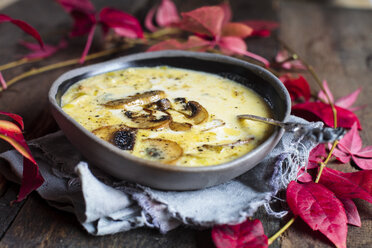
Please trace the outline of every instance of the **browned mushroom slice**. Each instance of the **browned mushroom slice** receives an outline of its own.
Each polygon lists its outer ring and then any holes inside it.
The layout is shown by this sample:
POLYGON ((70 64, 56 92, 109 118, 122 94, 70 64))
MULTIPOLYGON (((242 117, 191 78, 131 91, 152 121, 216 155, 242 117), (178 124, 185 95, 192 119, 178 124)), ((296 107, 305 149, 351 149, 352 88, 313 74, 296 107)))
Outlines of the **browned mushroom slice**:
POLYGON ((172 118, 171 116, 167 114, 163 115, 157 116, 153 113, 147 114, 139 114, 134 112, 128 111, 126 111, 125 114, 130 120, 130 122, 126 124, 132 128, 145 129, 156 129, 161 128, 167 125, 171 122, 172 118))
POLYGON ((183 123, 171 121, 169 124, 169 128, 174 131, 187 131, 191 129, 192 125, 189 123, 183 123))
POLYGON ((191 114, 188 118, 192 120, 194 123, 195 124, 199 124, 207 120, 209 115, 208 114, 207 110, 201 105, 198 102, 194 101, 189 101, 187 104, 188 108, 191 112, 191 114))
POLYGON ((165 111, 171 108, 171 103, 168 98, 163 98, 153 103, 149 104, 144 107, 144 110, 156 110, 165 111))
POLYGON ((111 143, 119 148, 123 150, 133 150, 135 143, 137 130, 122 124, 118 124, 120 125, 113 125, 101 127, 94 130, 91 132, 94 134, 98 137, 111 143))
POLYGON ((240 139, 236 141, 231 143, 221 144, 214 144, 216 145, 206 144, 202 145, 201 148, 204 148, 218 151, 219 152, 225 147, 233 147, 242 145, 247 144, 251 142, 256 138, 253 137, 249 137, 245 139, 240 139))
POLYGON ((182 114, 187 118, 193 121, 193 123, 197 125, 202 123, 208 120, 209 115, 208 112, 202 105, 195 101, 188 101, 184 98, 176 98, 174 99, 175 107, 172 109, 182 114))
POLYGON ((183 154, 183 150, 176 142, 164 139, 145 139, 140 142, 140 154, 145 158, 151 160, 156 161, 167 164, 170 164, 174 162, 179 159, 182 155, 183 154))
POLYGON ((149 91, 142 93, 138 93, 134 95, 121 99, 113 100, 103 104, 103 106, 114 109, 124 109, 130 106, 139 105, 146 105, 157 101, 166 97, 165 92, 160 90, 152 90, 154 91, 149 91))

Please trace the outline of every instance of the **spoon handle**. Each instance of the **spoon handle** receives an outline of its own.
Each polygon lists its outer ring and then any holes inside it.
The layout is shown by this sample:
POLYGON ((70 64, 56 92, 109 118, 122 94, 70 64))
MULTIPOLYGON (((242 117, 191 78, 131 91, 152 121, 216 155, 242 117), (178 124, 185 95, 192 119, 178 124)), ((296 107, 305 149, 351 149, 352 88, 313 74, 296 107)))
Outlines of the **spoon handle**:
POLYGON ((262 122, 268 124, 278 126, 282 128, 288 132, 293 132, 295 136, 299 136, 297 137, 308 135, 315 139, 317 142, 322 143, 334 142, 335 140, 339 140, 346 134, 346 130, 340 127, 336 128, 326 127, 314 127, 309 124, 305 124, 293 122, 282 122, 269 118, 262 117, 248 114, 238 115, 237 118, 241 119, 245 119, 262 122))

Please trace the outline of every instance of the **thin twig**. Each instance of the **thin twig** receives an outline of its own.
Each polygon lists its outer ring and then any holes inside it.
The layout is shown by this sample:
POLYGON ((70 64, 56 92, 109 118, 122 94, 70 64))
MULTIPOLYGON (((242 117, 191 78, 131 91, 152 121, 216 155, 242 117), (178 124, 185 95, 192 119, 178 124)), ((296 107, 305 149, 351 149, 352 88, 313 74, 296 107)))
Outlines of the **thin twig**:
POLYGON ((2 71, 18 66, 28 63, 30 63, 41 60, 41 58, 31 59, 25 58, 21 58, 23 59, 20 59, 16 61, 11 62, 0 66, 0 71, 2 71))

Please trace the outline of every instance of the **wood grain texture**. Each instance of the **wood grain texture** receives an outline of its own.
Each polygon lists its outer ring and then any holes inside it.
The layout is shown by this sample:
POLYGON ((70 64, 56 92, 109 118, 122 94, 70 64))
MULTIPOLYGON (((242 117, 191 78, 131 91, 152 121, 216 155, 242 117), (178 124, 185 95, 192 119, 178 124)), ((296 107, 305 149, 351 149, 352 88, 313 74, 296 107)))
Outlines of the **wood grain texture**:
MULTIPOLYGON (((327 79, 336 98, 343 96, 362 86, 364 89, 356 105, 371 104, 369 99, 372 92, 371 76, 372 60, 372 15, 371 11, 349 10, 324 6, 320 0, 315 4, 309 1, 269 0, 260 1, 248 0, 231 0, 235 21, 247 19, 263 19, 276 20, 279 13, 281 24, 280 36, 314 67, 321 77, 327 79)), ((0 243, 0 247, 214 247, 210 237, 210 230, 198 231, 182 227, 164 235, 155 230, 143 228, 124 233, 100 237, 94 237, 86 233, 72 214, 59 211, 49 206, 35 194, 28 198, 23 206, 19 204, 14 208, 4 203, 15 199, 17 187, 10 184, 10 189, 0 199, 0 234, 3 233, 0 243)), ((0 93, 0 109, 21 114, 24 118, 26 126, 26 136, 30 138, 40 136, 57 128, 48 111, 47 94, 50 85, 59 75, 73 67, 69 67, 42 74, 22 81, 11 87, 6 92, 0 93)), ((12 16, 24 19, 37 28, 48 43, 56 42, 70 27, 71 21, 53 0, 23 0, 1 11, 12 16), (35 18, 35 12, 43 14, 35 18)), ((281 245, 277 240, 271 247, 331 247, 329 241, 319 233, 315 235, 302 221, 297 221, 282 239, 281 245)), ((349 227, 348 247, 372 247, 371 233, 372 229, 371 205, 361 201, 357 201, 362 220, 362 228, 349 227)), ((24 53, 24 49, 14 43, 20 39, 29 38, 10 25, 0 25, 0 64, 12 61, 24 53)), ((7 79, 31 68, 79 56, 86 39, 73 39, 72 45, 68 49, 47 60, 15 69, 4 73, 7 79)), ((148 8, 158 1, 144 0, 134 1, 97 0, 93 1, 98 9, 106 5, 117 7, 135 15, 143 20, 148 8)), ((271 59, 275 54, 278 47, 273 39, 251 39, 248 43, 248 49, 271 59)), ((372 114, 367 108, 357 113, 364 128, 362 135, 364 144, 372 144, 371 124, 372 114)), ((255 216, 263 222, 265 232, 269 237, 279 229, 280 221, 270 217, 261 208, 255 216)), ((178 0, 177 4, 181 11, 188 11, 202 4, 199 0, 182 1, 178 0)), ((100 42, 96 39, 92 47, 93 51, 101 48, 100 42)), ((344 171, 349 171, 351 167, 346 166, 332 165, 344 171)), ((218 0, 203 1, 203 5, 214 5, 218 0)), ((0 152, 10 147, 0 143, 0 152)), ((312 89, 317 89, 316 85, 312 84, 312 89)))
MULTIPOLYGON (((7 231, 0 242, 0 247, 156 247, 213 247, 209 229, 202 231, 181 227, 165 235, 160 234, 157 230, 142 228, 128 232, 101 237, 94 237, 86 233, 73 215, 51 208, 35 194, 27 199, 25 204, 17 216, 13 215, 9 218, 14 222, 4 222, 3 229, 7 231)), ((72 67, 57 70, 26 79, 9 88, 6 92, 0 93, 0 109, 22 115, 26 125, 26 138, 34 138, 50 132, 56 128, 48 110, 47 101, 47 92, 52 82, 63 72, 72 68, 72 67)), ((55 3, 48 0, 24 0, 4 10, 7 14, 24 19, 39 30, 47 43, 55 43, 70 26, 72 22, 67 16, 55 3), (40 18, 35 18, 34 14, 40 8, 46 11, 40 18)), ((235 15, 233 20, 256 19, 262 19, 277 20, 277 15, 271 0, 258 1, 250 0, 248 1, 232 1, 232 7, 235 15)), ((10 41, 28 38, 10 25, 0 26, 0 32, 7 35, 0 41, 0 65, 18 58, 15 54, 21 54, 26 51, 10 41)), ((72 45, 66 50, 45 61, 35 63, 4 72, 4 76, 8 79, 22 72, 33 68, 74 57, 79 57, 84 44, 85 38, 74 40, 72 45)), ((133 14, 143 20, 149 8, 160 1, 130 1, 100 0, 94 2, 98 10, 104 6, 113 6, 133 14)), ((270 58, 276 54, 277 46, 273 38, 265 39, 251 39, 248 44, 250 50, 270 58)), ((279 227, 279 221, 274 222, 262 211, 256 213, 256 217, 262 219, 266 231, 270 234, 274 233, 279 227)), ((183 1, 178 0, 177 5, 181 11, 188 11, 202 5, 199 0, 183 1)), ((221 2, 217 0, 203 1, 203 5, 212 5, 221 2)), ((101 45, 96 38, 92 50, 99 50, 101 45)), ((0 146, 0 150, 9 149, 6 145, 0 146)), ((279 247, 277 243, 272 247, 279 247)))
MULTIPOLYGON (((326 79, 336 99, 351 93, 359 87, 364 88, 355 105, 368 105, 365 109, 358 111, 357 114, 360 119, 363 129, 361 134, 364 146, 372 144, 372 114, 370 110, 372 90, 371 80, 372 76, 372 25, 372 10, 355 10, 338 8, 308 1, 299 3, 295 1, 282 1, 280 6, 281 38, 295 50, 304 59, 313 66, 322 79, 326 79)), ((282 243, 283 247, 329 247, 333 245, 321 234, 314 232, 304 224, 301 220, 297 220, 293 227, 285 234, 282 243)), ((372 217, 372 205, 362 201, 356 201, 362 222, 362 228, 348 226, 348 247, 372 247, 372 217)), ((349 165, 341 165, 333 162, 330 167, 346 172, 357 171, 349 165)), ((313 82, 312 89, 319 90, 313 82)))

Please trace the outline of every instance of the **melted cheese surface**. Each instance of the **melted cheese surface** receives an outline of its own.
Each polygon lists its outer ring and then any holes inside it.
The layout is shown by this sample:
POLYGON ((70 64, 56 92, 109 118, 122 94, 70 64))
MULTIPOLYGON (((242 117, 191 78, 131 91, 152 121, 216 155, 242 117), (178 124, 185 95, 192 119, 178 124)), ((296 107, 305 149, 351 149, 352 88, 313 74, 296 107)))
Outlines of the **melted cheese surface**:
MULTIPOLYGON (((195 71, 161 66, 163 67, 150 67, 130 68, 98 75, 81 81, 71 86, 63 96, 61 105, 64 111, 89 131, 108 125, 127 124, 128 120, 123 109, 111 109, 104 106, 106 102, 131 96, 151 90, 161 90, 165 92, 167 99, 172 100, 181 97, 185 98, 189 101, 195 101, 202 105, 208 112, 208 119, 200 124, 193 124, 191 129, 187 131, 173 131, 167 126, 157 129, 137 129, 136 140, 133 151, 124 151, 139 157, 146 158, 141 144, 141 140, 152 138, 159 138, 174 141, 182 148, 183 154, 179 159, 170 163, 176 166, 204 166, 220 164, 238 158, 253 149, 265 140, 272 132, 272 126, 258 122, 238 119, 236 115, 251 114, 270 118, 271 114, 269 106, 263 99, 250 89, 234 81, 211 74, 195 71), (254 138, 246 144, 238 144, 238 142, 250 138, 254 138)), ((192 123, 185 116, 175 111, 170 111, 173 121, 192 123)), ((143 106, 130 106, 130 111, 141 111, 143 106)))

